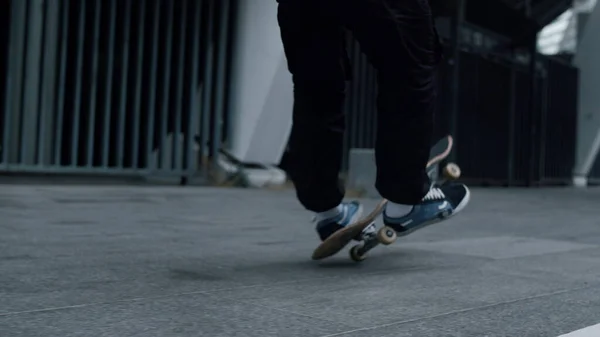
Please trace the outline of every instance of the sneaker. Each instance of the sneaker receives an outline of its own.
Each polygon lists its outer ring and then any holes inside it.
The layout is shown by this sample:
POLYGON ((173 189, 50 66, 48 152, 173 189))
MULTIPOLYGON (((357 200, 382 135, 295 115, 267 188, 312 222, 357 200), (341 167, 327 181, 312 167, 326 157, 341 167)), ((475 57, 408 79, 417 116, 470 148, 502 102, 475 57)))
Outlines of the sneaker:
POLYGON ((348 225, 358 221, 362 217, 363 208, 361 204, 357 201, 353 201, 351 202, 346 202, 342 203, 342 211, 338 215, 331 218, 322 220, 317 222, 316 226, 316 230, 322 242, 335 232, 339 230, 348 225))
POLYGON ((468 203, 470 199, 470 190, 463 184, 450 183, 440 186, 433 185, 429 191, 422 200, 422 202, 414 206, 411 211, 407 215, 397 218, 387 217, 384 211, 383 218, 384 224, 394 229, 399 236, 407 235, 417 230, 442 221, 447 219, 461 211, 468 203))

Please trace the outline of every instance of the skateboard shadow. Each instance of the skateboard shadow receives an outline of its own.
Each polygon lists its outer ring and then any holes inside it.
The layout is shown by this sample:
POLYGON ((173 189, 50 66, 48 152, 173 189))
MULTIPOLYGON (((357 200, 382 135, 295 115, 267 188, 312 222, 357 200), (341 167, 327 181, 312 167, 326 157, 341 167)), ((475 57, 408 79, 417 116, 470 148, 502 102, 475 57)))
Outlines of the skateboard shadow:
MULTIPOLYGON (((351 260, 347 253, 343 255, 341 254, 330 257, 322 260, 310 261, 315 267, 326 269, 345 269, 368 268, 372 268, 376 269, 382 267, 389 268, 390 262, 395 261, 394 265, 396 265, 400 268, 402 268, 404 264, 397 262, 403 260, 404 257, 411 256, 405 252, 388 250, 384 252, 370 253, 364 261, 360 262, 355 262, 351 260)), ((406 266, 409 268, 415 267, 411 263, 406 266)))
POLYGON ((315 267, 325 269, 354 269, 362 267, 362 263, 358 263, 351 261, 347 261, 343 259, 339 259, 333 260, 335 258, 329 258, 332 260, 311 261, 312 266, 315 267))

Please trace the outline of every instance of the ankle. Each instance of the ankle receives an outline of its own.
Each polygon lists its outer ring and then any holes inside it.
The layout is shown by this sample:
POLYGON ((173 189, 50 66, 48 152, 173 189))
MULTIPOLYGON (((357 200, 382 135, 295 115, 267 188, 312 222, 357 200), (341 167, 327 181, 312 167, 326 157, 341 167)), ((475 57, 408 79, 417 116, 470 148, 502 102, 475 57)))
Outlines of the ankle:
POLYGON ((388 202, 387 204, 384 212, 385 216, 393 218, 398 218, 404 216, 408 214, 412 211, 414 205, 399 204, 391 202, 388 202))
POLYGON ((323 212, 319 212, 315 214, 315 219, 317 222, 320 221, 327 219, 333 218, 340 214, 343 210, 343 208, 342 204, 339 204, 339 205, 329 210, 323 212))

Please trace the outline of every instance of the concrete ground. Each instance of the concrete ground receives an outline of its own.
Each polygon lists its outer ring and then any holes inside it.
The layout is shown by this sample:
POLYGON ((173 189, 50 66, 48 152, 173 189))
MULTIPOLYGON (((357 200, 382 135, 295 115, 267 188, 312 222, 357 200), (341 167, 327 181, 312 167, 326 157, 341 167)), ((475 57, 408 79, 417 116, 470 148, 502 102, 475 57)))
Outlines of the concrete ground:
MULTIPOLYGON (((471 336, 554 337, 600 323, 600 190, 560 188, 542 189, 473 189, 470 207, 453 219, 402 239, 392 246, 376 248, 367 260, 357 265, 348 258, 347 251, 319 263, 309 259, 317 243, 309 215, 295 201, 293 192, 203 188, 0 185, 0 337, 134 336, 271 336, 424 337, 471 336)), ((376 200, 366 200, 367 207, 375 204, 376 200)))

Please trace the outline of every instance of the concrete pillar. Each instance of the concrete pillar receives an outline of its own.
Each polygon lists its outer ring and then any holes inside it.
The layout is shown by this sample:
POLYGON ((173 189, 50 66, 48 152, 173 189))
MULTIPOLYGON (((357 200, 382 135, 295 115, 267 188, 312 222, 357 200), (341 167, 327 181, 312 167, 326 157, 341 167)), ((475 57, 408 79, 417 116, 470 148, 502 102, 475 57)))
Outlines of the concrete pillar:
POLYGON ((267 165, 278 164, 285 149, 290 132, 293 97, 293 90, 291 76, 288 71, 277 21, 277 1, 239 0, 235 37, 232 54, 233 58, 229 108, 230 118, 230 128, 226 148, 235 158, 243 163, 255 163, 267 165))
POLYGON ((596 6, 588 17, 585 29, 579 38, 577 50, 574 60, 575 65, 580 69, 578 111, 578 123, 576 165, 574 171, 574 184, 580 186, 585 186, 591 169, 598 154, 600 147, 600 37, 600 6, 596 6))

